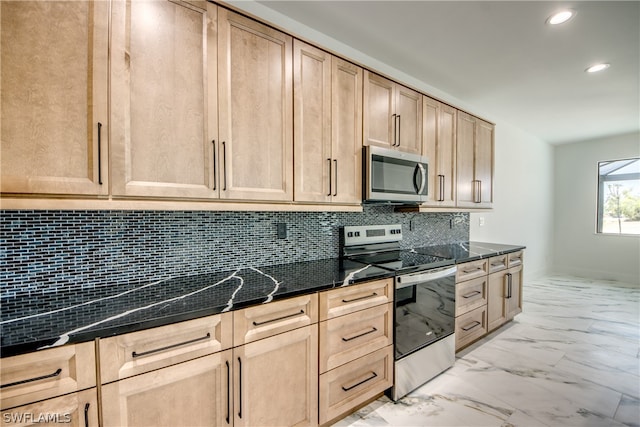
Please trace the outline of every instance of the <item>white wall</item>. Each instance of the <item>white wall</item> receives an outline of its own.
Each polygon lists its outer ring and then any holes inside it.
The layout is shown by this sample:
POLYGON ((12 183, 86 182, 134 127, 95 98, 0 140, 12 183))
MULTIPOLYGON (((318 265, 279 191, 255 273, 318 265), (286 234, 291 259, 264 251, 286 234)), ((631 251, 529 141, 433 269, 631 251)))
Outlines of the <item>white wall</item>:
POLYGON ((604 235, 596 234, 597 172, 597 165, 599 161, 620 159, 640 156, 640 132, 558 146, 555 150, 555 179, 556 183, 555 200, 555 234, 553 270, 560 273, 566 273, 582 277, 616 280, 640 284, 640 236, 626 236, 604 235))
POLYGON ((318 32, 263 5, 250 0, 231 0, 226 3, 284 29, 289 33, 307 40, 370 68, 387 75, 457 107, 496 123, 495 146, 495 204, 492 212, 471 215, 472 223, 470 234, 472 240, 499 243, 526 245, 525 280, 545 273, 551 268, 553 219, 553 151, 552 146, 510 125, 492 114, 442 91, 352 48, 345 43, 318 32), (485 217, 485 227, 478 227, 478 216, 485 217))
POLYGON ((545 274, 551 269, 553 257, 553 203, 554 173, 553 146, 546 143, 502 121, 497 121, 495 139, 494 203, 492 212, 471 213, 470 239, 476 241, 525 245, 525 280, 535 278, 545 274), (484 218, 484 226, 480 226, 480 218, 484 218))

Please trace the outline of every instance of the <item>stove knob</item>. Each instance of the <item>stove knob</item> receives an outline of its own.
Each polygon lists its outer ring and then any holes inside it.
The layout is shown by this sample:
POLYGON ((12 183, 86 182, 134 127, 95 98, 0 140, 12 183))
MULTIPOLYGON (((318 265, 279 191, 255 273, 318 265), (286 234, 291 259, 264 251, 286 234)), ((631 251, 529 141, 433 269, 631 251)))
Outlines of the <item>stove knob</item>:
POLYGON ((349 238, 353 237, 353 232, 348 232, 347 235, 347 237, 351 237, 349 238))
POLYGON ((360 237, 360 232, 358 231, 356 231, 355 234, 356 237, 360 237))

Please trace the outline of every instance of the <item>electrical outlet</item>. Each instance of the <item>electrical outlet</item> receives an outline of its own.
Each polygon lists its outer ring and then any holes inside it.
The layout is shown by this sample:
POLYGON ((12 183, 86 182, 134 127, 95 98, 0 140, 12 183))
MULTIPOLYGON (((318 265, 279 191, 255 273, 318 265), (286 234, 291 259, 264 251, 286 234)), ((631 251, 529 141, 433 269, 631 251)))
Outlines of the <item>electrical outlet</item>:
POLYGON ((280 239, 286 239, 287 237, 287 224, 285 223, 277 223, 277 238, 280 239))
POLYGON ((480 216, 479 219, 479 226, 481 227, 485 225, 485 217, 480 216))

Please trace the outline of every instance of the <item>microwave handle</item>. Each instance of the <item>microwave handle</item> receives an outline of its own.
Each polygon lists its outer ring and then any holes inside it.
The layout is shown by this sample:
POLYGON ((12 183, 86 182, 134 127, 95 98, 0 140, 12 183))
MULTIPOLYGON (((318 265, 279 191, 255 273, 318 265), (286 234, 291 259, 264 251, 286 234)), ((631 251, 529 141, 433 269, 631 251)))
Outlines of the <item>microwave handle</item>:
POLYGON ((422 163, 418 163, 414 174, 414 185, 417 191, 417 194, 421 195, 423 192, 427 182, 427 171, 425 167, 424 167, 422 163), (420 184, 418 185, 416 181, 416 178, 418 174, 418 170, 420 173, 420 184))

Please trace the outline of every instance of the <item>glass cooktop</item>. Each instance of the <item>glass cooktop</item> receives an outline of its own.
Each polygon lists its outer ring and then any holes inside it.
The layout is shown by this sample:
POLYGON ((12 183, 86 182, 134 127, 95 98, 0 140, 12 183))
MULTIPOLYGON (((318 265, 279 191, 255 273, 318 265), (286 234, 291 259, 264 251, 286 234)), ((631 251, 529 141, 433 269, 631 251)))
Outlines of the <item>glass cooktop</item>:
POLYGON ((455 264, 455 260, 438 256, 417 253, 415 250, 407 249, 405 250, 395 250, 363 255, 359 255, 350 257, 351 260, 367 264, 370 264, 393 271, 400 271, 404 272, 411 271, 424 270, 446 266, 455 264))

